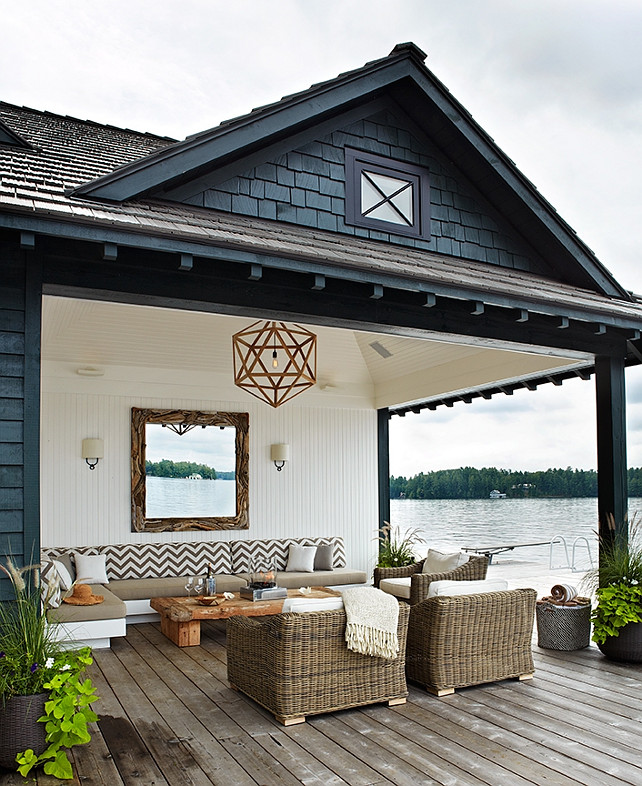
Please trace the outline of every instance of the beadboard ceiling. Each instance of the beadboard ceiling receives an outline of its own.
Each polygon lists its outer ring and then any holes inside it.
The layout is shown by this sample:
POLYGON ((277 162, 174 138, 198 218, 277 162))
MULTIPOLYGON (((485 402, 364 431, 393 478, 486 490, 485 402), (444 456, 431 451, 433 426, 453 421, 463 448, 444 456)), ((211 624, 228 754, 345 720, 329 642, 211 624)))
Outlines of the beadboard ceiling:
MULTIPOLYGON (((187 372, 233 375, 231 336, 252 322, 251 318, 134 305, 46 296, 43 300, 42 356, 45 370, 62 363, 67 367, 130 367, 139 373, 145 369, 165 369, 178 376, 187 372)), ((318 387, 322 390, 359 389, 374 407, 392 406, 457 391, 473 389, 493 382, 510 380, 575 365, 579 358, 562 358, 460 344, 315 326, 310 326, 318 337, 318 387)))

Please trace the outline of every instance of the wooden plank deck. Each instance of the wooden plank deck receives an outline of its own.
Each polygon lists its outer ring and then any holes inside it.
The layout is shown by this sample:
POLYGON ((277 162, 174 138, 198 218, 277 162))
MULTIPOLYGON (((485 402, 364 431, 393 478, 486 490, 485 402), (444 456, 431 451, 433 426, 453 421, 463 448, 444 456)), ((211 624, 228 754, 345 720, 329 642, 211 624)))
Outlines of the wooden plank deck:
MULTIPOLYGON (((407 704, 395 708, 379 705, 312 717, 303 725, 285 728, 251 700, 229 689, 226 680, 225 622, 203 622, 201 646, 179 649, 162 635, 157 624, 129 625, 127 638, 113 640, 111 650, 97 650, 92 671, 101 701, 95 705, 100 718, 89 745, 74 749, 75 781, 76 786, 291 786, 366 786, 436 784, 447 786, 617 786, 642 784, 642 754, 639 743, 642 730, 642 667, 610 663, 593 647, 568 654, 535 648, 536 676, 529 682, 508 681, 464 689, 440 700, 412 684, 407 704)), ((35 783, 11 774, 0 775, 0 786, 35 783)), ((55 786, 59 781, 38 774, 38 786, 55 786)))

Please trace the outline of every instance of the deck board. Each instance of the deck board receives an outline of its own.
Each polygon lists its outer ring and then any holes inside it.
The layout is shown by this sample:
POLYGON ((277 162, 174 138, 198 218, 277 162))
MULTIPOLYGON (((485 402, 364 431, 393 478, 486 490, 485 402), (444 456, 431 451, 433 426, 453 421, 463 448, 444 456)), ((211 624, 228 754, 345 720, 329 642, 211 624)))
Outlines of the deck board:
MULTIPOLYGON (((636 786, 642 783, 642 755, 638 743, 642 729, 642 666, 611 663, 594 647, 567 653, 534 648, 535 679, 525 682, 510 680, 464 689, 439 700, 411 683, 407 704, 398 706, 375 705, 312 717, 305 724, 284 728, 268 712, 228 686, 226 678, 225 622, 204 622, 200 647, 177 648, 162 635, 157 623, 128 626, 128 636, 114 640, 111 650, 97 650, 91 672, 101 700, 95 705, 101 720, 94 727, 91 744, 73 750, 75 783, 90 786, 237 786, 292 786, 370 786, 426 784, 444 786, 636 786)), ((34 783, 8 773, 0 775, 0 786, 34 783)), ((37 773, 37 786, 53 786, 60 782, 37 773)))

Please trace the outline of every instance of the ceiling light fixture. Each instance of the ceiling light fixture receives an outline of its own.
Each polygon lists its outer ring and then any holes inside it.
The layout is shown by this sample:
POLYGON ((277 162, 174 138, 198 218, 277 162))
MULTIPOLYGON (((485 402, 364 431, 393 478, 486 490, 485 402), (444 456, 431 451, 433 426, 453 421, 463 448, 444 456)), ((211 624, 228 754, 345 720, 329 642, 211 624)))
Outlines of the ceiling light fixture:
POLYGON ((282 322, 272 321, 258 321, 232 336, 235 384, 275 408, 313 386, 316 381, 316 351, 317 335, 298 325, 289 326, 282 322))

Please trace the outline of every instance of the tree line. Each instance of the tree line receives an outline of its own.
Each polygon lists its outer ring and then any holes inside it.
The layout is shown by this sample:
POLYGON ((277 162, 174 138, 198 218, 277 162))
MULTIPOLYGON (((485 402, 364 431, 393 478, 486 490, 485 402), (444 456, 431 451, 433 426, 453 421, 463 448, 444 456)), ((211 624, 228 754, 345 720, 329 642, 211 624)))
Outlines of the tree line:
MULTIPOLYGON (((441 470, 418 474, 409 478, 401 476, 390 478, 390 498, 395 499, 403 498, 414 499, 479 499, 488 498, 491 491, 496 490, 506 494, 508 498, 537 497, 597 497, 597 472, 593 470, 550 468, 544 471, 521 472, 504 469, 463 467, 458 469, 441 470)), ((642 468, 629 468, 628 473, 628 489, 630 497, 642 497, 642 468)))
POLYGON ((185 461, 175 462, 167 459, 163 459, 157 462, 146 461, 146 476, 173 478, 186 478, 192 475, 199 475, 204 479, 234 479, 234 472, 227 472, 217 471, 208 465, 185 461))

